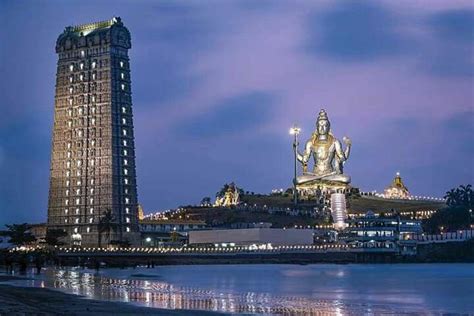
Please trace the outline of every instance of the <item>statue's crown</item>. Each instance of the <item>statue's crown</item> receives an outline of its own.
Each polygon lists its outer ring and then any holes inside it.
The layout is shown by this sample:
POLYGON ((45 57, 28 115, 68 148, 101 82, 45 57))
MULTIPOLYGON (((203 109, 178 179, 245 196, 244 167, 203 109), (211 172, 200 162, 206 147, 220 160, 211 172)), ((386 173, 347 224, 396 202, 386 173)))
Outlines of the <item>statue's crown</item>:
POLYGON ((323 109, 321 109, 318 116, 317 121, 322 120, 328 120, 328 117, 326 111, 323 109))

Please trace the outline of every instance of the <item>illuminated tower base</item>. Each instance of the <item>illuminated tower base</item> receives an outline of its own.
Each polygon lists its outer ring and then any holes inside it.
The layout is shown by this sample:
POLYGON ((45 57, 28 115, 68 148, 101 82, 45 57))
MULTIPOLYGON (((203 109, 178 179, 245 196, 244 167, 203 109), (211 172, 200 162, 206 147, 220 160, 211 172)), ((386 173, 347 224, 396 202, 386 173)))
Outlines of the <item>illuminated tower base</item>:
POLYGON ((346 201, 345 194, 343 193, 334 193, 332 194, 331 195, 331 214, 333 219, 334 225, 334 227, 338 230, 343 230, 346 226, 345 220, 347 219, 347 214, 346 201))

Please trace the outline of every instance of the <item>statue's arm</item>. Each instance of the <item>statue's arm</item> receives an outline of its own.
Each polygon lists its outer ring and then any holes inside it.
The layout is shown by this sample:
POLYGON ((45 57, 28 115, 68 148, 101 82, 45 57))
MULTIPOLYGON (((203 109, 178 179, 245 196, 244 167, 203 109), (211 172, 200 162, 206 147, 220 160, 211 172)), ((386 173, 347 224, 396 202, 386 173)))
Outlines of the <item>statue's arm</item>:
POLYGON ((345 151, 343 151, 342 146, 339 140, 336 140, 335 145, 336 154, 340 161, 345 161, 348 159, 350 152, 350 145, 347 146, 345 151))
POLYGON ((308 161, 312 151, 312 142, 310 141, 309 140, 306 144, 303 154, 299 154, 301 153, 297 152, 297 158, 301 163, 306 164, 308 161))
POLYGON ((351 147, 351 141, 349 138, 345 137, 344 136, 343 140, 346 145, 346 149, 343 151, 340 141, 336 140, 335 145, 336 153, 340 161, 345 161, 349 158, 351 147))
POLYGON ((343 137, 343 140, 346 145, 345 154, 344 152, 346 160, 348 159, 350 154, 352 142, 351 141, 348 137, 343 137))

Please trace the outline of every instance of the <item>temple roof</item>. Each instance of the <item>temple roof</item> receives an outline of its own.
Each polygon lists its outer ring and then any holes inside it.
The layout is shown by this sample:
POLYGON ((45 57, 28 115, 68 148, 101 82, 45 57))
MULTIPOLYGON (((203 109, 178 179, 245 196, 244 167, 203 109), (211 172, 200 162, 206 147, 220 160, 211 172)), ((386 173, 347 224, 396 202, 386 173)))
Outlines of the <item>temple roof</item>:
POLYGON ((67 26, 59 36, 56 42, 56 52, 58 53, 67 50, 74 49, 80 47, 88 47, 102 44, 103 43, 121 46, 128 49, 131 48, 131 42, 130 33, 123 23, 120 17, 113 17, 112 19, 73 26, 67 26))
POLYGON ((397 172, 395 177, 391 184, 387 187, 387 189, 394 188, 400 189, 404 191, 408 192, 408 190, 406 186, 404 184, 402 180, 399 172, 397 172))
POLYGON ((123 24, 120 17, 113 17, 112 19, 104 21, 100 21, 96 22, 73 26, 70 26, 66 27, 65 32, 68 33, 75 33, 79 36, 81 35, 85 36, 95 31, 111 28, 110 27, 115 24, 119 25, 123 25, 123 24))

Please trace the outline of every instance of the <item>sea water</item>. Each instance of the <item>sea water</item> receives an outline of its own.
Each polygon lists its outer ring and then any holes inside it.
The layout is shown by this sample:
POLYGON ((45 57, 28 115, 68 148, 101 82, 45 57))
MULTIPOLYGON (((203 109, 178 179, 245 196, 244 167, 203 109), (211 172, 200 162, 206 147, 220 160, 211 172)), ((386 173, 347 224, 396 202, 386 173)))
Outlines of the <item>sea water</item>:
POLYGON ((126 302, 156 308, 206 310, 234 313, 290 314, 300 315, 313 314, 322 315, 373 314, 411 314, 474 313, 474 264, 351 264, 347 265, 325 264, 303 265, 195 265, 159 266, 152 268, 102 269, 98 271, 79 268, 48 268, 43 270, 41 275, 32 275, 33 279, 25 281, 15 281, 20 285, 50 288, 95 299, 126 302))

